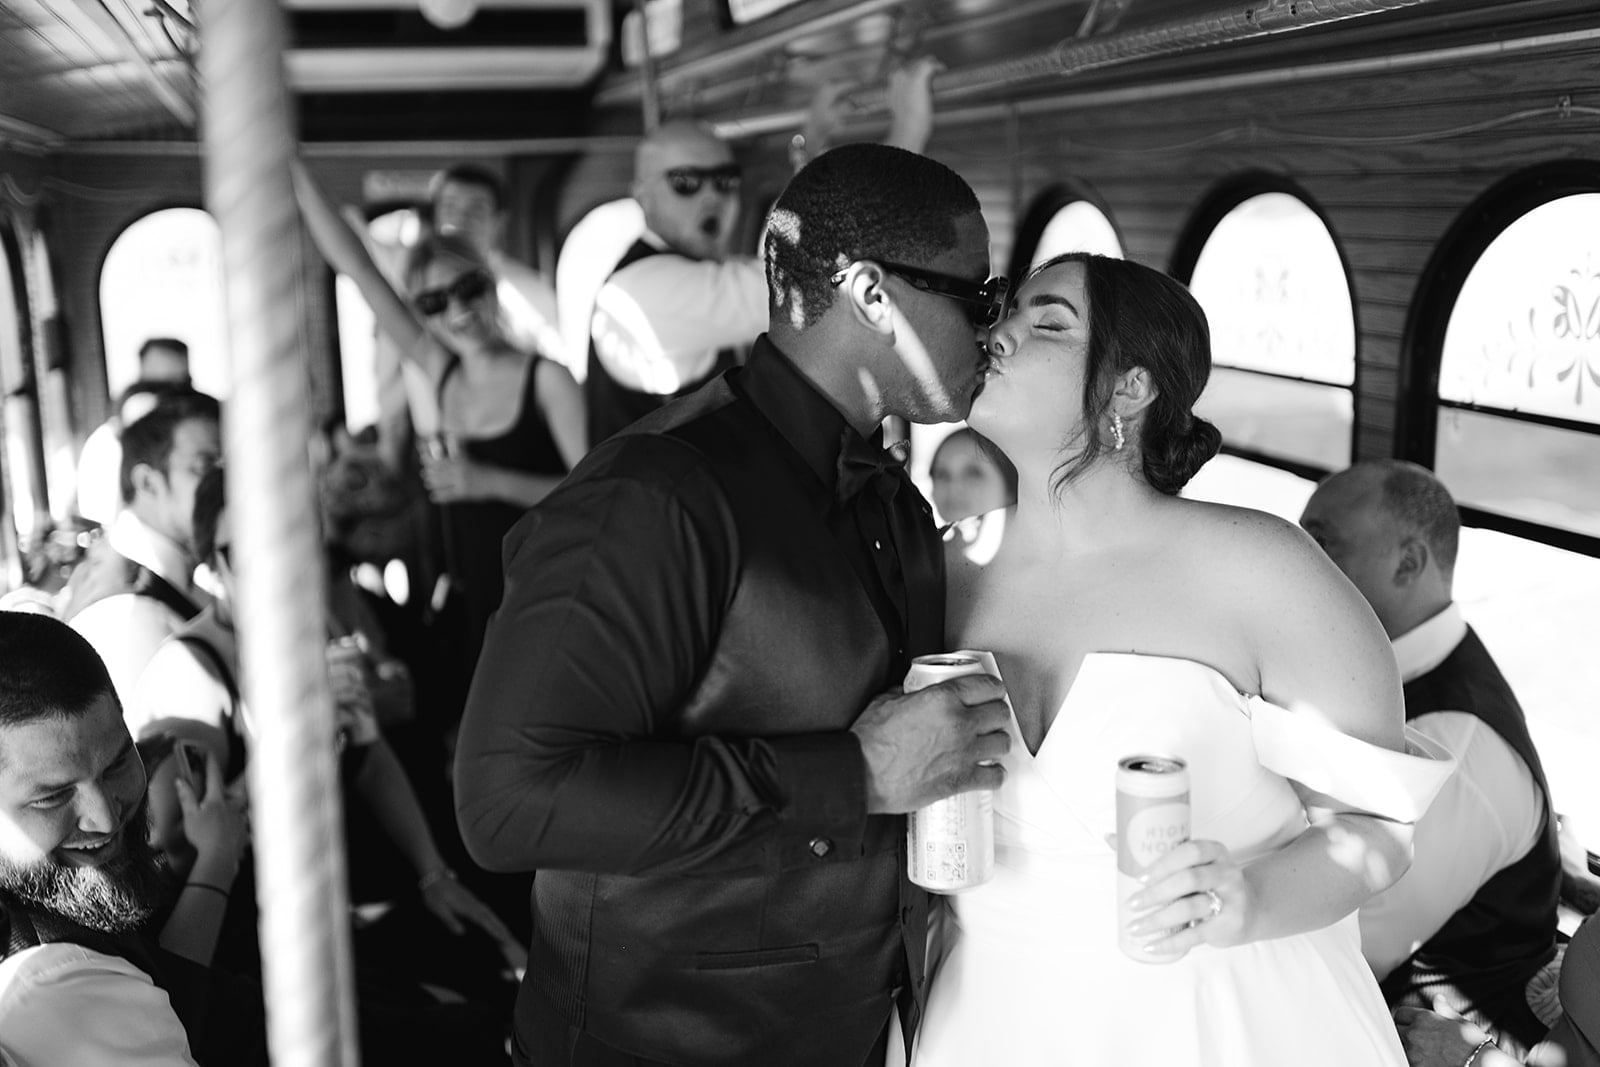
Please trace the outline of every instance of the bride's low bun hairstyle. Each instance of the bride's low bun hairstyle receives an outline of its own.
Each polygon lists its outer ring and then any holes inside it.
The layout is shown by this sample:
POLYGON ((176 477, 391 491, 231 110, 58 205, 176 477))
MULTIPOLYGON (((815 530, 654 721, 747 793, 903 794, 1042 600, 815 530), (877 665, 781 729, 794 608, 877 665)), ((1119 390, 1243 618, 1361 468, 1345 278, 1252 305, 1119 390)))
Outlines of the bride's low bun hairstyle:
POLYGON ((1055 471, 1052 481, 1058 490, 1111 448, 1106 428, 1111 420, 1111 402, 1118 378, 1126 371, 1142 366, 1148 374, 1155 396, 1137 417, 1129 420, 1127 445, 1137 448, 1146 480, 1160 492, 1174 496, 1220 448, 1221 435, 1213 424, 1194 415, 1192 409, 1207 384, 1211 367, 1209 329, 1203 309, 1183 285, 1155 269, 1134 262, 1084 253, 1070 253, 1044 262, 1029 277, 1066 262, 1082 264, 1089 323, 1088 363, 1083 400, 1084 424, 1079 438, 1066 444, 1075 454, 1055 471))
POLYGON ((1218 453, 1223 438, 1215 425, 1200 417, 1191 415, 1187 429, 1181 432, 1151 433, 1155 428, 1146 420, 1143 447, 1143 466, 1145 477, 1155 489, 1169 495, 1176 495, 1202 466, 1218 453))

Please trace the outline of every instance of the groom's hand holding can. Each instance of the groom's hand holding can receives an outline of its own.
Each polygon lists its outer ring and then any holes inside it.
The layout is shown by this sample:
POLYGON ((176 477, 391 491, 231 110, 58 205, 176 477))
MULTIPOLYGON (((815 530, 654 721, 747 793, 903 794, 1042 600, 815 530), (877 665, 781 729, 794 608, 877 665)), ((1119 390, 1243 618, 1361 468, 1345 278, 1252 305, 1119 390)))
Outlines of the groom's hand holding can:
POLYGON ((1009 714, 1000 680, 986 674, 972 674, 952 679, 909 694, 895 689, 874 699, 851 727, 859 741, 865 763, 868 813, 895 814, 911 812, 956 793, 999 788, 1005 772, 998 762, 1010 749, 1009 714))

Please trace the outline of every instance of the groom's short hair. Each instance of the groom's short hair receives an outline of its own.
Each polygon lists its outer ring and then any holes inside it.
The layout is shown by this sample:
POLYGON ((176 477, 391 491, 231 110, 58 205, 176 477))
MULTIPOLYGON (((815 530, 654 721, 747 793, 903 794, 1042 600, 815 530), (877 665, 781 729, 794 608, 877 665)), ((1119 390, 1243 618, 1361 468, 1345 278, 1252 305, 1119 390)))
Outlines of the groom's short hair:
POLYGON ((774 205, 765 234, 764 249, 771 316, 804 329, 831 306, 836 292, 830 276, 857 260, 872 258, 916 266, 957 246, 956 221, 981 212, 977 197, 967 182, 947 166, 924 156, 884 144, 847 144, 819 155, 793 177, 774 205))

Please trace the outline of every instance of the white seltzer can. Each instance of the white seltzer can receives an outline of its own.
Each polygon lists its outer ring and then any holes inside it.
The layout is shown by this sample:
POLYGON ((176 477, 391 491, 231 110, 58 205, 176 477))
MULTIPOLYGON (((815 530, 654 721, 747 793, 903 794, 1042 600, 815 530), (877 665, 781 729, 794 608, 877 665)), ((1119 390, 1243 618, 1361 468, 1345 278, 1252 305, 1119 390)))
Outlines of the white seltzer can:
POLYGON ((1126 927, 1133 917, 1126 900, 1142 887, 1137 879, 1160 858, 1190 837, 1190 780, 1186 762, 1181 758, 1153 755, 1137 755, 1121 759, 1117 765, 1116 782, 1118 929, 1120 946, 1126 955, 1141 962, 1162 963, 1179 958, 1178 954, 1151 953, 1127 936, 1126 927))
MULTIPOLYGON (((985 790, 959 793, 912 812, 907 819, 908 875, 911 881, 931 891, 952 895, 980 885, 992 878, 994 863, 993 793, 985 790)), ((955 677, 986 673, 978 657, 964 652, 915 657, 903 687, 908 694, 955 677)))

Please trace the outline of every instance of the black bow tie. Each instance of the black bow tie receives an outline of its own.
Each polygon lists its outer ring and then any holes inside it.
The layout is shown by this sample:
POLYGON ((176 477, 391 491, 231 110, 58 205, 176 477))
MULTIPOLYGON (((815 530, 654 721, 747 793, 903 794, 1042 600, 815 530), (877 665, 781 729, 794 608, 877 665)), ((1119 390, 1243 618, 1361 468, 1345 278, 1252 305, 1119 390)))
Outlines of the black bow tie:
POLYGON ((841 437, 841 445, 837 469, 837 497, 842 502, 848 502, 861 492, 870 482, 884 501, 891 500, 897 491, 904 473, 904 460, 874 444, 863 439, 850 427, 846 427, 841 437))

